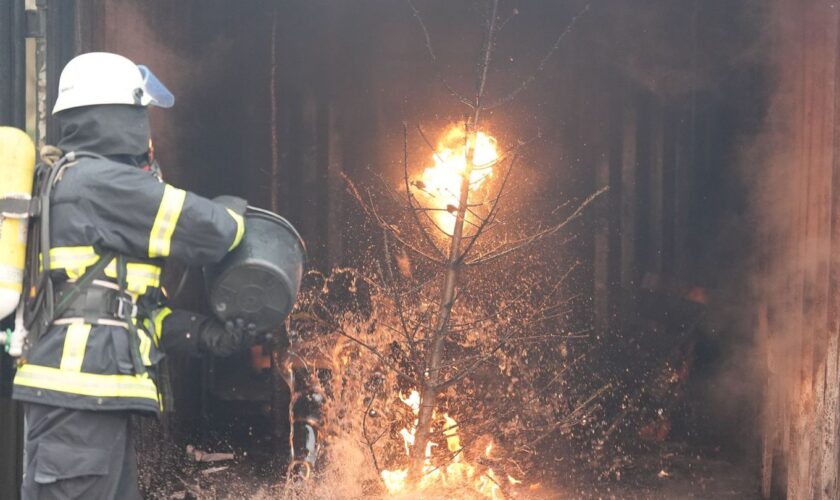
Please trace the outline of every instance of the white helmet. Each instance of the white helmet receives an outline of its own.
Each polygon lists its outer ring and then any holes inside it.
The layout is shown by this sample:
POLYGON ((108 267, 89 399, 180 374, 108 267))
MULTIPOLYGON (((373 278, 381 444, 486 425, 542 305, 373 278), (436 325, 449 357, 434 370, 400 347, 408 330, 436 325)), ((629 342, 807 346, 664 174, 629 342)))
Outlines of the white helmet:
POLYGON ((141 106, 152 105, 165 108, 171 107, 174 103, 174 96, 155 76, 148 68, 142 65, 136 65, 129 59, 113 53, 93 52, 80 55, 69 61, 60 75, 58 96, 52 114, 68 109, 91 105, 112 104, 123 104, 141 106))

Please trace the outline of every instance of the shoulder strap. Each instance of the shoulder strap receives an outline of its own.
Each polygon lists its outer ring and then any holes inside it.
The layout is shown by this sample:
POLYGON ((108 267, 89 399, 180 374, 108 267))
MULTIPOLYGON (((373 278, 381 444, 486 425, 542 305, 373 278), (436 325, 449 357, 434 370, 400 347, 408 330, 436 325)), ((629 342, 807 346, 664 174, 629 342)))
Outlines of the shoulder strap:
POLYGON ((24 290, 27 294, 24 298, 30 303, 27 327, 32 335, 32 342, 37 342, 42 334, 60 314, 66 310, 73 301, 110 262, 116 255, 112 252, 107 252, 80 277, 58 304, 55 303, 54 285, 50 276, 50 208, 52 189, 60 179, 60 174, 65 167, 80 157, 105 158, 100 155, 88 152, 70 152, 54 160, 62 152, 55 147, 45 155, 42 149, 43 168, 37 169, 32 213, 39 215, 30 226, 29 238, 26 264, 30 269, 28 283, 24 290))

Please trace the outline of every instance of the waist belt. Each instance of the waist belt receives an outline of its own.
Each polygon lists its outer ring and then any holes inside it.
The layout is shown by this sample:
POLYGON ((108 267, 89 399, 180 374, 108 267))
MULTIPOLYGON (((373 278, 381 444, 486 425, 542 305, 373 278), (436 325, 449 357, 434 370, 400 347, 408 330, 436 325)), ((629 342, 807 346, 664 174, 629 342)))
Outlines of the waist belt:
MULTIPOLYGON (((128 322, 137 316, 137 307, 131 295, 119 291, 117 285, 106 281, 94 280, 87 288, 79 293, 57 320, 68 318, 81 318, 87 323, 98 323, 103 320, 109 321, 128 322)), ((71 283, 64 283, 56 286, 56 296, 58 301, 67 292, 72 285, 71 283)))

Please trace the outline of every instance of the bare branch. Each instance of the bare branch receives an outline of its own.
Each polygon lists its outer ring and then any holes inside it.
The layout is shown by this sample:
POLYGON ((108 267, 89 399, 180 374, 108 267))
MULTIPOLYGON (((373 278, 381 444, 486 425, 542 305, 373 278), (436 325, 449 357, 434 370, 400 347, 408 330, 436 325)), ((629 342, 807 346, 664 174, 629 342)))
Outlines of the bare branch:
MULTIPOLYGON (((409 331, 406 320, 401 297, 396 294, 392 294, 392 297, 395 303, 397 309, 397 313, 403 333, 413 357, 417 356, 416 348, 413 336, 409 331)), ((389 289, 393 289, 393 285, 395 281, 391 265, 392 258, 390 254, 390 246, 388 242, 388 232, 383 230, 383 242, 388 273, 389 289)))
POLYGON ((560 317, 571 312, 571 310, 566 310, 553 315, 545 315, 549 311, 560 306, 555 307, 547 308, 540 312, 544 313, 539 316, 535 316, 521 323, 502 339, 488 352, 480 356, 468 367, 459 371, 459 372, 437 386, 441 390, 465 378, 475 371, 482 363, 490 359, 500 349, 509 343, 518 340, 515 336, 519 332, 524 328, 534 323, 560 317))
POLYGON ((489 111, 512 101, 533 82, 535 81, 545 68, 547 63, 559 48, 562 41, 577 23, 580 18, 589 10, 592 2, 590 0, 571 20, 564 30, 561 33, 553 45, 542 59, 534 73, 526 79, 522 81, 520 85, 508 94, 485 107, 485 109, 489 111))
POLYGON ((509 16, 503 21, 499 23, 499 27, 497 29, 498 33, 499 32, 515 17, 519 14, 519 13, 518 9, 513 9, 509 16))
MULTIPOLYGON (((541 389, 527 400, 518 405, 511 405, 508 403, 502 403, 487 410, 486 415, 493 415, 491 418, 483 423, 488 424, 508 419, 518 408, 529 405, 547 394, 553 384, 563 376, 569 369, 578 364, 581 360, 585 358, 585 355, 579 355, 570 363, 569 363, 556 373, 552 379, 542 385, 541 389)), ((462 428, 467 424, 475 421, 483 416, 476 414, 459 419, 459 424, 462 428)))
POLYGON ((374 446, 385 433, 381 433, 376 439, 372 440, 369 438, 366 424, 369 413, 378 392, 379 387, 377 387, 370 399, 365 409, 362 424, 362 428, 363 436, 366 442, 372 458, 374 466, 377 471, 377 476, 379 476, 382 470, 378 463, 377 457, 374 446))
POLYGON ((455 384, 472 373, 483 363, 489 359, 511 339, 516 332, 516 330, 514 330, 495 345, 491 351, 481 356, 477 359, 468 367, 460 371, 445 381, 439 383, 435 386, 436 390, 440 391, 451 385, 455 384))
POLYGON ((492 206, 486 218, 479 218, 482 222, 475 235, 471 236, 471 239, 466 248, 461 255, 461 262, 465 261, 468 255, 478 240, 485 230, 492 226, 498 215, 501 200, 505 194, 506 187, 516 162, 519 158, 518 154, 519 150, 529 145, 541 136, 538 135, 524 142, 520 142, 506 151, 498 158, 491 163, 495 164, 501 161, 508 156, 512 155, 510 162, 496 195, 493 199, 488 201, 492 206))
POLYGON ((599 196, 609 190, 608 186, 602 188, 588 197, 577 207, 575 211, 560 223, 531 235, 509 243, 478 257, 470 262, 466 262, 466 265, 473 266, 483 264, 499 258, 514 252, 556 233, 564 228, 571 222, 579 217, 585 208, 595 200, 599 196))
MULTIPOLYGON (((477 76, 476 93, 474 103, 474 108, 473 127, 478 131, 480 113, 482 109, 481 105, 484 94, 487 78, 487 73, 490 65, 493 48, 495 41, 495 36, 498 7, 498 0, 493 0, 492 7, 488 23, 488 27, 485 38, 483 59, 478 69, 477 76)), ((469 147, 465 148, 469 154, 469 147)))
POLYGON ((373 203, 367 203, 361 195, 355 185, 346 174, 342 173, 341 174, 348 186, 348 191, 356 200, 369 217, 375 221, 382 228, 387 230, 391 233, 395 240, 416 254, 427 259, 434 264, 441 265, 445 264, 441 260, 429 254, 409 243, 401 236, 396 228, 386 222, 378 213, 375 209, 373 203))
POLYGON ((603 393, 612 388, 612 383, 608 383, 593 394, 586 400, 578 405, 569 415, 550 426, 544 434, 531 442, 532 447, 545 439, 558 429, 566 427, 567 428, 575 423, 574 418, 582 413, 592 402, 603 394, 603 393))
POLYGON ((487 218, 483 220, 475 235, 469 242, 464 250, 461 254, 461 262, 465 261, 476 243, 489 225, 494 219, 499 209, 501 196, 504 192, 511 173, 518 157, 514 155, 509 163, 509 166, 503 178, 502 183, 499 189, 487 218))
POLYGON ((347 333, 344 329, 339 327, 337 330, 339 334, 364 348, 376 356, 384 366, 409 383, 416 385, 417 383, 414 377, 407 374, 401 370, 392 363, 374 347, 368 344, 354 336, 347 333))
MULTIPOLYGON (((560 335, 541 335, 522 337, 515 338, 510 341, 512 343, 517 343, 527 341, 534 341, 548 339, 560 339, 569 340, 582 339, 586 339, 590 338, 590 335, 584 334, 562 334, 560 335)), ((582 331, 588 331, 587 329, 582 331)))
MULTIPOLYGON (((508 304, 501 308, 496 310, 493 314, 488 315, 480 319, 464 323, 450 325, 450 331, 463 331, 467 329, 478 325, 485 322, 497 319, 501 314, 514 307, 523 303, 521 301, 525 296, 533 291, 531 288, 525 288, 523 291, 508 301, 508 304)), ((574 265, 569 268, 555 285, 550 293, 546 294, 543 303, 557 292, 560 286, 564 284, 566 280, 579 265, 577 261, 574 265)))
POLYGON ((463 104, 471 108, 474 106, 468 98, 456 91, 447 81, 441 72, 437 58, 433 48, 428 30, 420 13, 411 0, 406 0, 424 35, 426 47, 433 69, 438 79, 444 87, 452 96, 463 104))
POLYGON ((441 162, 445 161, 439 156, 437 152, 437 148, 432 144, 428 137, 425 133, 420 123, 417 123, 416 127, 423 140, 433 153, 434 157, 441 162))
POLYGON ((408 173, 408 149, 407 128, 407 124, 403 121, 403 159, 404 181, 406 192, 407 201, 412 210, 412 216, 419 231, 426 242, 430 247, 434 249, 442 260, 444 257, 443 253, 431 238, 423 226, 414 208, 413 196, 411 192, 408 173))

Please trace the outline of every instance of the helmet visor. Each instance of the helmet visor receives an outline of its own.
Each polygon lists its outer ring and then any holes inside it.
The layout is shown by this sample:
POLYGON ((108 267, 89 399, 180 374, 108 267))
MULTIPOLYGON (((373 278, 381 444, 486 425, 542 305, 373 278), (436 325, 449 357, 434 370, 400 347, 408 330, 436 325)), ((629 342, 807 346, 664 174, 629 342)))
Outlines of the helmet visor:
POLYGON ((143 65, 137 65, 141 72, 143 79, 143 84, 144 100, 148 98, 148 105, 152 105, 163 108, 168 108, 174 106, 175 97, 167 88, 164 84, 159 81, 149 68, 143 65))

